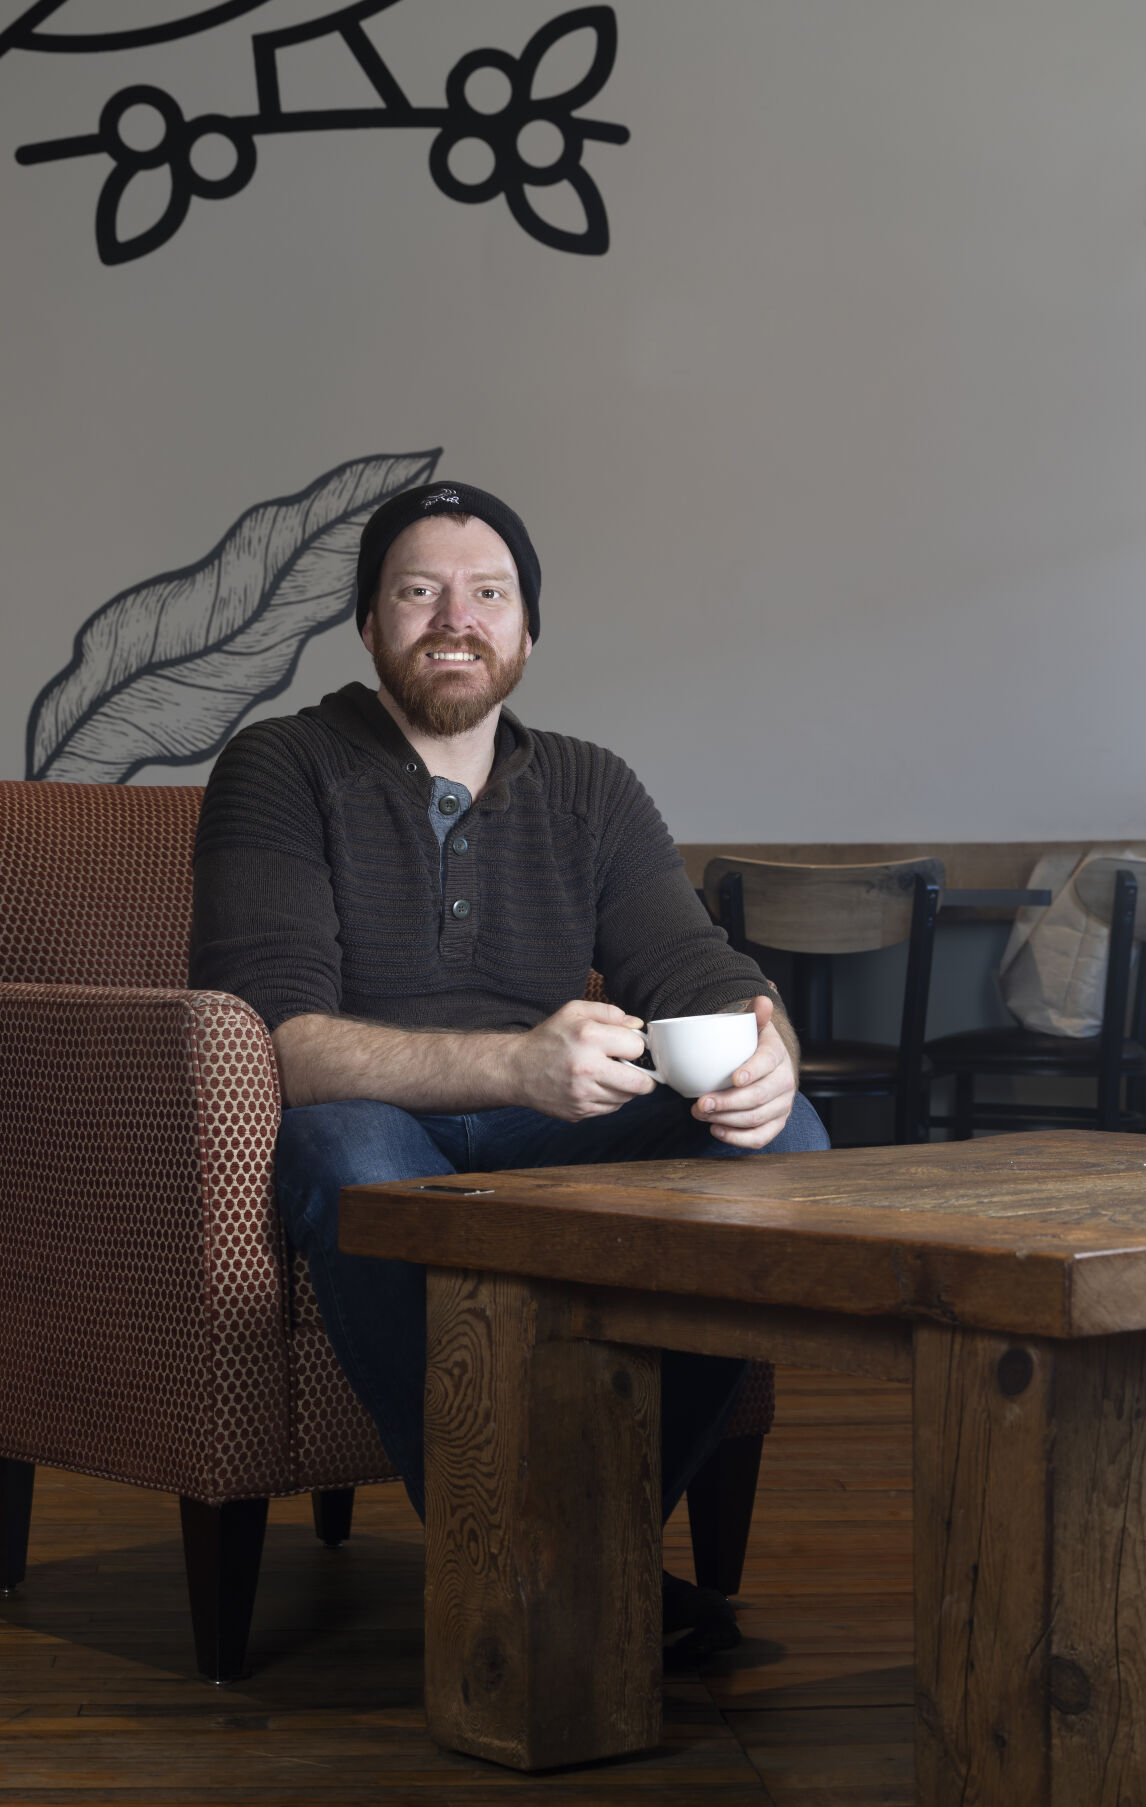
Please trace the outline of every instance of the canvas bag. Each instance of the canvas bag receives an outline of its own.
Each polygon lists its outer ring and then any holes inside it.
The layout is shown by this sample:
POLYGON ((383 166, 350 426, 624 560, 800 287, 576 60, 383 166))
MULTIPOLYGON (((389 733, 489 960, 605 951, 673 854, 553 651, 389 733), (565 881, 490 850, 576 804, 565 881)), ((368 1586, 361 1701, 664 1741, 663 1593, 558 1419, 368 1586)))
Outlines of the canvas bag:
POLYGON ((1018 913, 1000 965, 1000 989, 1005 1005, 1027 1030, 1075 1038, 1099 1035, 1102 1026, 1109 934, 1108 925, 1085 908, 1075 889, 1079 873, 1094 860, 1124 859, 1142 862, 1142 846, 1109 852, 1091 851, 1079 858, 1075 852, 1049 854, 1036 863, 1027 882, 1030 888, 1050 889, 1054 900, 1047 908, 1023 907, 1018 913))

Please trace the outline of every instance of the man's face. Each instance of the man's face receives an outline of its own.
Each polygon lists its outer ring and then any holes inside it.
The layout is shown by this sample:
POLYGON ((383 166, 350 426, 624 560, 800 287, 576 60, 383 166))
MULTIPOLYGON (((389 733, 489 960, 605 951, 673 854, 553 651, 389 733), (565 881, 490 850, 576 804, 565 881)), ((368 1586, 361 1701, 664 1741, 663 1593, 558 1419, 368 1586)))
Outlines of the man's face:
POLYGON ((505 542, 485 522, 470 516, 464 525, 451 516, 433 515, 411 525, 396 538, 385 556, 376 596, 363 628, 363 638, 373 657, 380 684, 416 731, 448 739, 477 726, 517 686, 532 648, 515 563, 505 542))

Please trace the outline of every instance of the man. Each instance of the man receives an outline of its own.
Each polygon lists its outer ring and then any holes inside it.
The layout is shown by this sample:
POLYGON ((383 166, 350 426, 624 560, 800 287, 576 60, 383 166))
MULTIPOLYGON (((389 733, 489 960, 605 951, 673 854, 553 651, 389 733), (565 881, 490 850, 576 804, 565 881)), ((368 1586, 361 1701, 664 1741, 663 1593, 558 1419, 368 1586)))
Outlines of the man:
MULTIPOLYGON (((773 990, 706 916, 655 807, 621 759, 587 743, 527 729, 503 708, 539 636, 540 564, 521 519, 503 503, 473 486, 436 483, 404 492, 382 505, 363 531, 358 567, 357 625, 377 669, 378 691, 353 683, 299 715, 246 728, 222 753, 206 791, 197 844, 191 982, 246 997, 271 1028, 286 1106, 276 1159, 279 1202, 289 1238, 306 1254, 330 1340, 422 1514, 422 1393, 425 1359, 424 1270, 346 1256, 337 1251, 338 1190, 346 1184, 473 1170, 826 1147, 817 1115, 796 1092, 796 1042, 773 990), (688 1103, 627 1062, 642 1057, 641 1020, 733 1009, 755 1012, 759 1042, 729 1091, 688 1103), (590 966, 602 971, 611 1004, 582 1001, 590 966)), ((717 1440, 734 1402, 743 1364, 666 1352, 663 1359, 662 1463, 665 1516, 717 1440)), ((708 1645, 736 1638, 728 1603, 666 1580, 666 1628, 705 1622, 708 1645)))

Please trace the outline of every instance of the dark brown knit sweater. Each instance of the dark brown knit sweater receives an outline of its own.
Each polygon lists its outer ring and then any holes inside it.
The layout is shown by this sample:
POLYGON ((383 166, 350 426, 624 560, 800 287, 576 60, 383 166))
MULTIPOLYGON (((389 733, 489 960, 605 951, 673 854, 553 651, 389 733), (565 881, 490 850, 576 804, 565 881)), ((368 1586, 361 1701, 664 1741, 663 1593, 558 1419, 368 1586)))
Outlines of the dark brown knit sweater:
POLYGON ((602 972, 610 998, 645 1019, 718 1009, 764 990, 761 974, 709 921, 654 805, 622 759, 587 742, 528 729, 503 711, 493 771, 485 791, 440 845, 427 815, 433 778, 372 691, 355 682, 292 717, 257 723, 238 734, 221 754, 206 790, 197 838, 190 978, 193 986, 230 991, 250 1002, 271 1028, 300 1013, 342 1014, 407 1028, 526 1029, 583 993, 590 965, 602 972))

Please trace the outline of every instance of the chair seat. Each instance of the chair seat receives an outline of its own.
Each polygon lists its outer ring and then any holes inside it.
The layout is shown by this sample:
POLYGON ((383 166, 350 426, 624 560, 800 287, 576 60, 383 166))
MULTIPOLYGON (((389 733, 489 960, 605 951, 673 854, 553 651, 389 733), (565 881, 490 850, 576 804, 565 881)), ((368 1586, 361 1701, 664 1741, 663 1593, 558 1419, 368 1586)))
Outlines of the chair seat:
MULTIPOLYGON (((1094 1076, 1098 1072, 1101 1036, 1070 1038, 1017 1028, 967 1031, 935 1039, 926 1045, 937 1076, 971 1072, 979 1074, 1078 1077, 1094 1076)), ((1119 1071, 1124 1075, 1146 1074, 1146 1047, 1128 1039, 1123 1045, 1119 1071)))
MULTIPOLYGON (((801 1090, 811 1093, 822 1088, 831 1088, 834 1093, 879 1091, 892 1092, 896 1086, 900 1070, 900 1053, 897 1046, 860 1041, 834 1040, 830 1043, 806 1043, 801 1050, 800 1079, 801 1090)), ((925 1080, 931 1077, 931 1064, 925 1056, 921 1065, 921 1075, 925 1080)))

